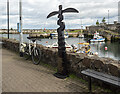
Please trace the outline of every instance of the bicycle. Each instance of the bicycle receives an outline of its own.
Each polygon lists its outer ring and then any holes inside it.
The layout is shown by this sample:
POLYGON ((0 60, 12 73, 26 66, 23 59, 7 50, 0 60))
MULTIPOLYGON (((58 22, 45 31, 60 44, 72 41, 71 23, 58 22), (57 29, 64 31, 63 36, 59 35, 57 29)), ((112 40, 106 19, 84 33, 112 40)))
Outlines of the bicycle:
POLYGON ((37 38, 27 37, 29 40, 29 44, 23 43, 21 45, 23 54, 23 58, 24 56, 27 61, 31 56, 32 58, 32 60, 35 65, 38 65, 40 63, 41 57, 41 52, 40 48, 37 47, 37 41, 35 41, 39 39, 37 38), (31 45, 31 40, 33 42, 31 45))

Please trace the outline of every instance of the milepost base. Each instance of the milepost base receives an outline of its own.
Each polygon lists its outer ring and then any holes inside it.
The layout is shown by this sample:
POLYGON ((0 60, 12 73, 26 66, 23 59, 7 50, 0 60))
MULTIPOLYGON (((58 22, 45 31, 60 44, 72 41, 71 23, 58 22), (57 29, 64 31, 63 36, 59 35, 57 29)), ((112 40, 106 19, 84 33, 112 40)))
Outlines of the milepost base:
POLYGON ((64 75, 60 73, 57 73, 53 74, 54 76, 61 79, 64 79, 70 76, 68 75, 64 75))

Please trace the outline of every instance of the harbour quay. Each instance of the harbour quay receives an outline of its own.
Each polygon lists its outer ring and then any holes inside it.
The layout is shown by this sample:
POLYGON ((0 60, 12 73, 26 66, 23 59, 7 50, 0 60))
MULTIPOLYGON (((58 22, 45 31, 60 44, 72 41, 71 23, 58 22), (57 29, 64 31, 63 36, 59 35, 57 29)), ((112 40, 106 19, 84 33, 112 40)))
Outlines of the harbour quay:
MULTIPOLYGON (((68 69, 70 73, 74 73, 77 77, 84 79, 86 81, 87 81, 87 77, 81 74, 81 71, 89 68, 94 70, 97 71, 108 74, 112 76, 120 77, 120 61, 115 60, 108 58, 101 58, 97 56, 93 56, 93 57, 86 56, 86 54, 79 54, 71 53, 67 52, 67 58, 69 62, 68 65, 68 69)), ((42 63, 47 64, 53 66, 55 69, 58 66, 61 71, 62 69, 61 65, 58 65, 58 62, 63 62, 61 61, 62 59, 58 56, 58 52, 55 50, 51 48, 48 48, 44 46, 38 44, 37 46, 41 49, 42 53, 45 53, 43 54, 42 55, 41 62, 44 62, 42 63)), ((19 41, 11 39, 2 38, 3 46, 4 47, 14 52, 19 52, 19 41)), ((120 90, 112 85, 105 84, 104 82, 98 80, 94 80, 93 78, 93 82, 99 85, 99 86, 106 87, 106 86, 112 89, 113 90, 120 90)), ((24 60, 23 62, 25 62, 24 60)))

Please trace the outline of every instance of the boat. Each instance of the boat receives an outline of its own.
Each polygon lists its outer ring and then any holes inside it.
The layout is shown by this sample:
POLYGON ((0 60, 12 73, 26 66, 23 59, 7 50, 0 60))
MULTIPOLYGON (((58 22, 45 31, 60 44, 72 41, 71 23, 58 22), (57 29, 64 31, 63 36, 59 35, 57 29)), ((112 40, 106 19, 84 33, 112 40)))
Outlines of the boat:
MULTIPOLYGON (((50 35, 51 39, 57 39, 58 37, 58 35, 57 30, 55 33, 51 33, 50 35)), ((67 32, 65 32, 64 37, 64 38, 68 38, 69 36, 67 32)))
POLYGON ((91 52, 91 48, 89 43, 78 43, 79 47, 79 48, 74 50, 73 52, 76 53, 84 53, 90 56, 97 55, 96 53, 91 52))
POLYGON ((58 38, 58 34, 56 33, 51 33, 50 35, 51 39, 57 39, 58 38))
POLYGON ((81 34, 77 37, 80 38, 84 38, 84 36, 85 35, 81 34))
POLYGON ((82 28, 80 33, 79 31, 79 35, 78 38, 84 38, 84 34, 82 32, 82 28))
POLYGON ((90 40, 90 42, 104 42, 105 40, 106 39, 101 36, 99 36, 99 34, 96 30, 96 34, 95 32, 94 35, 93 39, 90 40))
MULTIPOLYGON (((65 42, 65 46, 67 51, 71 51, 73 49, 73 45, 68 44, 66 40, 65 42)), ((48 45, 45 47, 52 48, 58 48, 58 42, 53 43, 52 45, 48 45)), ((78 49, 77 48, 74 44, 74 49, 78 49)))
POLYGON ((78 43, 79 47, 79 48, 73 51, 76 53, 88 53, 86 54, 90 53, 91 48, 90 47, 89 43, 78 43))

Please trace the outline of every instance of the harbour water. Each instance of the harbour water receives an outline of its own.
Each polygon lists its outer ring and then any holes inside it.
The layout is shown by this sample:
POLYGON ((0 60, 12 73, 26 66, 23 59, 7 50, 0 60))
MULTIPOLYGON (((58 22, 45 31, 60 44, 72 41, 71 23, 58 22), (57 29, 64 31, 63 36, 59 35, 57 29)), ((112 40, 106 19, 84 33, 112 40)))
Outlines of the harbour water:
MULTIPOLYGON (((108 41, 109 42, 104 42, 94 43, 90 43, 91 49, 91 50, 93 53, 97 52, 99 57, 107 57, 111 58, 115 60, 120 60, 120 43, 118 42, 114 42, 112 43, 108 41), (105 47, 107 47, 107 50, 105 50, 105 47)), ((89 39, 86 38, 67 38, 66 40, 70 45, 74 44, 79 47, 78 45, 79 41, 80 43, 85 42, 89 39)), ((57 39, 51 39, 45 38, 47 39, 41 39, 41 41, 38 41, 38 44, 41 44, 45 46, 48 45, 50 45, 57 41, 57 39)), ((10 34, 10 38, 13 38, 19 40, 19 34, 10 34)), ((28 41, 27 37, 30 35, 26 34, 23 34, 23 40, 24 42, 28 42, 28 41)), ((0 34, 0 37, 7 37, 7 34, 0 34)))

